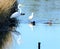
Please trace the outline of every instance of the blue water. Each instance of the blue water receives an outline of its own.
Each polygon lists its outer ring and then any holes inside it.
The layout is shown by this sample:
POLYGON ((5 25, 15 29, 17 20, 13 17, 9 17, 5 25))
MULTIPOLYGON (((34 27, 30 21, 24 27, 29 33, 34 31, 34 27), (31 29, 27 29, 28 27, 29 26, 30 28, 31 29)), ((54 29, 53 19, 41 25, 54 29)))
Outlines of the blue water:
POLYGON ((23 16, 19 15, 17 16, 21 16, 17 18, 22 22, 23 21, 22 23, 20 23, 18 28, 16 29, 21 33, 22 37, 22 42, 19 46, 16 42, 15 40, 13 43, 12 49, 38 49, 38 42, 41 42, 41 49, 60 49, 60 24, 54 24, 52 26, 46 25, 48 24, 43 24, 39 22, 38 24, 37 22, 35 27, 34 25, 33 32, 31 29, 28 24, 28 23, 29 21, 28 19, 29 15, 31 15, 32 12, 34 12, 34 16, 33 20, 37 20, 40 21, 40 20, 44 22, 46 22, 42 20, 48 20, 52 19, 54 23, 55 22, 59 22, 58 23, 60 22, 60 8, 59 10, 60 6, 59 8, 60 1, 58 0, 47 0, 49 1, 41 0, 36 0, 34 3, 34 0, 18 0, 20 5, 20 3, 26 6, 22 7, 20 8, 22 8, 22 12, 26 14, 23 16), (25 21, 26 22, 27 20, 28 22, 26 23, 24 23, 25 21), (57 19, 59 20, 54 20, 57 19), (33 9, 35 10, 32 10, 33 9))

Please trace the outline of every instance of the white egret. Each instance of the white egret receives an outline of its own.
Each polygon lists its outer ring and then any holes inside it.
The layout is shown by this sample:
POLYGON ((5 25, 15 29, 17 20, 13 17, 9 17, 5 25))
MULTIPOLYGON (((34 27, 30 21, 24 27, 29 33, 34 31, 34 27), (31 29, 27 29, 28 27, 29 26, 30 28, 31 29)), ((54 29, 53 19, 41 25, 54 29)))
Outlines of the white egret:
POLYGON ((29 16, 29 20, 33 19, 33 14, 35 13, 31 12, 33 13, 29 16))

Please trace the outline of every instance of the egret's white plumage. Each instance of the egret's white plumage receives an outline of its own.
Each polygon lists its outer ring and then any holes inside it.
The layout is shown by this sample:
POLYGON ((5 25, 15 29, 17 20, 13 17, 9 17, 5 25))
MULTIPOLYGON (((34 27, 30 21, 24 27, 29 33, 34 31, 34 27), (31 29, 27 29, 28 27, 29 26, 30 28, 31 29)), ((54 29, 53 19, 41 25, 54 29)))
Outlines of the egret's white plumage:
POLYGON ((18 8, 21 14, 22 9, 21 11, 21 7, 24 7, 22 6, 24 5, 20 4, 19 3, 18 8))
POLYGON ((33 18, 33 14, 35 13, 31 12, 33 13, 29 16, 29 20, 32 20, 33 18))

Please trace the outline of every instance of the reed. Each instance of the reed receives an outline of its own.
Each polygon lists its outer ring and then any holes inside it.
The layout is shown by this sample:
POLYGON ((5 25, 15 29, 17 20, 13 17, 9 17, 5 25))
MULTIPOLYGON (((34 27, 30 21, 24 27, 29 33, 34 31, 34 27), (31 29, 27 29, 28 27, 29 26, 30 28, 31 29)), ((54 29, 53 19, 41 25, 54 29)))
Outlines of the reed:
POLYGON ((17 20, 16 18, 10 18, 10 17, 13 13, 17 11, 17 1, 15 0, 0 0, 0 49, 5 49, 5 47, 6 47, 12 43, 12 37, 11 33, 14 28, 14 27, 18 26, 16 25, 18 21, 17 20))

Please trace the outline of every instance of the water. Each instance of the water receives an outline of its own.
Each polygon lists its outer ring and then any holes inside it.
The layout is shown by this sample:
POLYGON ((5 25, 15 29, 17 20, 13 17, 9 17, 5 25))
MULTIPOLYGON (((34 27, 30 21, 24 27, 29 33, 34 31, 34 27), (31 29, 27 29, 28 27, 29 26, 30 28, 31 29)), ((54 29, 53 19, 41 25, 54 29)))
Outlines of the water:
POLYGON ((44 0, 19 0, 20 2, 18 3, 23 5, 21 8, 22 12, 26 14, 25 15, 23 19, 24 20, 26 20, 27 21, 29 16, 30 16, 32 12, 34 13, 34 17, 33 20, 41 20, 39 21, 49 20, 47 21, 52 20, 54 22, 59 22, 60 24, 60 18, 59 20, 60 16, 60 3, 59 5, 60 1, 58 0, 46 0, 48 1, 44 0))
MULTIPOLYGON (((19 16, 18 19, 19 19, 21 23, 20 23, 18 28, 16 29, 21 33, 22 37, 22 42, 19 46, 16 42, 15 44, 15 40, 14 42, 13 46, 14 44, 13 48, 16 49, 38 49, 38 42, 41 42, 41 49, 60 49, 60 45, 59 47, 60 43, 60 32, 59 34, 60 30, 60 26, 59 28, 60 24, 54 24, 51 26, 50 26, 47 24, 42 24, 45 22, 51 20, 54 22, 52 23, 60 23, 60 0, 18 0, 20 5, 21 3, 23 6, 21 8, 21 12, 26 14, 24 15, 20 15, 20 13, 17 15, 19 16), (32 28, 34 29, 32 31, 30 27, 29 28, 29 23, 34 20, 35 20, 36 21, 36 25, 32 28), (32 12, 34 13, 33 18, 34 19, 30 20, 28 19, 32 12)), ((18 13, 20 11, 19 9, 18 13)))

